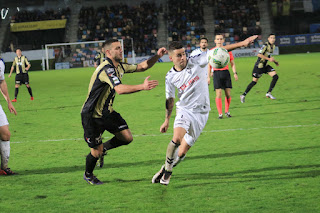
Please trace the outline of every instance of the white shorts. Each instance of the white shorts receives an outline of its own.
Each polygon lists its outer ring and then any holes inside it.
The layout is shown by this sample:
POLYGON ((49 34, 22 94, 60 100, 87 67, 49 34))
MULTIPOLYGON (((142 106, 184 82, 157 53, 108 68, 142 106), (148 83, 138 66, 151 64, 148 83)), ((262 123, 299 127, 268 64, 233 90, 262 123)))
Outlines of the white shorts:
POLYGON ((179 127, 180 127, 184 128, 187 132, 184 137, 184 138, 189 146, 193 146, 196 140, 197 140, 205 126, 207 122, 209 114, 209 112, 196 113, 185 110, 177 109, 174 125, 174 128, 179 127))
POLYGON ((2 126, 9 125, 6 115, 3 110, 2 106, 0 104, 0 126, 2 126))

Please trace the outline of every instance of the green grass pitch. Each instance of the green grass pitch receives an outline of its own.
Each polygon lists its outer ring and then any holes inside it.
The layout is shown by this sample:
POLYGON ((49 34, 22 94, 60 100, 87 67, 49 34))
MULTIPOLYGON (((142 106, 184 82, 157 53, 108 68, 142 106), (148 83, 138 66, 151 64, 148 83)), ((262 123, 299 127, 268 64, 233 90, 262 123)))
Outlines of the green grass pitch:
MULTIPOLYGON (((232 118, 217 119, 218 114, 215 105, 213 88, 210 84, 211 113, 205 129, 182 163, 174 169, 170 184, 166 186, 151 183, 152 176, 159 170, 165 159, 166 147, 172 136, 174 113, 170 123, 170 128, 166 134, 162 134, 158 131, 165 117, 165 74, 171 67, 172 63, 158 63, 151 69, 143 73, 128 74, 123 77, 123 84, 141 84, 146 76, 151 75, 151 79, 159 80, 159 86, 153 90, 127 95, 116 95, 114 107, 126 120, 134 136, 134 140, 130 145, 111 150, 106 157, 104 169, 96 168, 95 173, 105 184, 100 186, 89 186, 83 179, 85 164, 85 156, 90 152, 84 140, 80 117, 80 110, 87 95, 88 85, 93 69, 89 68, 49 71, 30 72, 30 83, 36 100, 31 101, 25 86, 20 87, 18 102, 14 104, 18 112, 17 116, 9 114, 5 100, 1 97, 1 102, 10 123, 11 137, 11 156, 9 167, 20 175, 4 177, 0 175, 0 212, 242 212, 320 212, 320 92, 319 53, 276 56, 280 63, 280 67, 275 67, 280 78, 273 92, 276 100, 265 99, 265 95, 272 78, 265 74, 248 95, 244 104, 240 103, 239 96, 251 81, 251 72, 256 58, 237 58, 236 63, 239 81, 233 81, 231 109, 232 118)), ((5 76, 12 100, 14 93, 14 77, 5 76)), ((111 134, 105 133, 104 140, 110 138, 111 134)))

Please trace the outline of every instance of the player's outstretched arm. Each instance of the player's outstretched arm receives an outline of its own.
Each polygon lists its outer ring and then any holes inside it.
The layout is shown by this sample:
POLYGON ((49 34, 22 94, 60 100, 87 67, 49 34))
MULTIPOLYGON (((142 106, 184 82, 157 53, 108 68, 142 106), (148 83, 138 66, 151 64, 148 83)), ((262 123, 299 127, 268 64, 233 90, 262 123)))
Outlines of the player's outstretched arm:
POLYGON ((166 99, 166 117, 164 122, 161 126, 160 128, 160 132, 163 133, 167 132, 169 125, 169 123, 172 112, 174 105, 174 98, 170 98, 166 99))
POLYGON ((144 61, 137 65, 137 69, 136 72, 142 72, 152 67, 163 55, 167 53, 167 52, 166 48, 163 47, 161 48, 157 51, 157 54, 149 59, 144 61))
POLYGON ((4 80, 3 79, 0 83, 0 88, 1 92, 3 95, 8 104, 8 108, 10 112, 15 114, 16 116, 17 114, 17 113, 10 99, 7 87, 6 81, 4 80))
POLYGON ((144 81, 144 83, 143 84, 135 85, 128 85, 120 84, 114 87, 115 91, 119 94, 128 94, 138 92, 144 90, 150 90, 154 88, 158 85, 158 81, 156 80, 147 80, 151 77, 149 75, 144 81))
POLYGON ((247 47, 250 44, 254 42, 254 40, 259 36, 257 35, 253 35, 255 36, 251 36, 246 39, 243 41, 237 43, 224 46, 222 47, 228 50, 229 51, 231 51, 237 48, 243 47, 247 47))

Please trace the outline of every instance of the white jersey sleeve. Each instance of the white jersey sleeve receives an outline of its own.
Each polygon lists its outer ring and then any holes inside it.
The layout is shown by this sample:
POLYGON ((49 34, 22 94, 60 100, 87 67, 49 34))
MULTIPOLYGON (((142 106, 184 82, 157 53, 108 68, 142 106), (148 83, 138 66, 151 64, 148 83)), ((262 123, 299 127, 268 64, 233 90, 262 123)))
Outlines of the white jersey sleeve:
POLYGON ((5 65, 2 59, 0 59, 0 81, 1 81, 5 79, 4 74, 5 69, 5 65))
POLYGON ((193 50, 190 55, 191 56, 195 56, 201 54, 202 52, 200 48, 196 48, 198 49, 193 50))
POLYGON ((166 76, 165 82, 166 94, 166 99, 171 98, 175 98, 175 87, 173 83, 171 82, 172 80, 171 72, 173 71, 169 71, 166 76))
POLYGON ((207 52, 209 52, 207 51, 205 52, 201 52, 203 53, 194 56, 190 56, 189 59, 193 64, 197 64, 201 67, 203 68, 203 67, 207 66, 208 62, 207 52))

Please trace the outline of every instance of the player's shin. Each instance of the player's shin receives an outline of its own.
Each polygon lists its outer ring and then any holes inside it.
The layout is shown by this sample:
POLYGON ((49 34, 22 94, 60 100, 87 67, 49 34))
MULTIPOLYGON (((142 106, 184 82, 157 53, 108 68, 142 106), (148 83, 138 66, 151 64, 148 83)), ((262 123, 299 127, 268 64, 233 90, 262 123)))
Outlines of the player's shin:
POLYGON ((231 97, 229 98, 225 97, 225 113, 229 112, 230 102, 231 104, 231 97))
POLYGON ((166 154, 165 169, 166 171, 170 171, 171 173, 173 166, 174 158, 176 150, 179 146, 180 145, 176 143, 172 140, 168 145, 166 154))
POLYGON ((257 82, 253 81, 247 86, 247 87, 244 93, 243 94, 244 96, 251 90, 253 86, 255 86, 257 82))
POLYGON ((184 154, 180 156, 179 155, 176 157, 173 163, 173 167, 176 167, 179 163, 185 159, 186 155, 184 154))
POLYGON ((276 73, 273 77, 272 82, 271 80, 270 86, 268 92, 269 93, 270 91, 271 93, 276 84, 279 78, 277 74, 276 73))
POLYGON ((16 100, 18 95, 19 89, 20 88, 15 88, 15 98, 16 100))
POLYGON ((95 158, 91 153, 91 152, 87 155, 86 160, 86 171, 85 173, 88 178, 91 174, 92 175, 94 169, 96 165, 96 163, 98 159, 99 158, 95 158))
POLYGON ((222 99, 220 98, 216 98, 215 101, 216 101, 216 105, 219 115, 223 114, 222 113, 222 99))
POLYGON ((29 93, 32 98, 33 96, 31 87, 27 87, 29 93))
POLYGON ((10 141, 4 141, 0 140, 0 144, 1 158, 1 169, 7 169, 8 167, 8 163, 10 155, 10 141))

